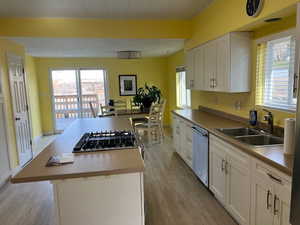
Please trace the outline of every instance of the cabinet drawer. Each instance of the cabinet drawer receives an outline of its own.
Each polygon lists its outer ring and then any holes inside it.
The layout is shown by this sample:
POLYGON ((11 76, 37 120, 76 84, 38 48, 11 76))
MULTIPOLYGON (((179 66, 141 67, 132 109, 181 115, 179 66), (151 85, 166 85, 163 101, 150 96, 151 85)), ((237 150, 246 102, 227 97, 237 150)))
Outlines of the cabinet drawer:
POLYGON ((215 150, 216 151, 225 151, 229 156, 243 167, 248 167, 250 168, 251 163, 250 156, 239 149, 228 143, 213 135, 210 135, 210 143, 211 149, 215 150))
POLYGON ((291 185, 292 180, 291 177, 283 173, 272 167, 257 159, 253 158, 252 161, 253 175, 256 176, 257 176, 263 179, 267 179, 276 183, 284 185, 291 185))

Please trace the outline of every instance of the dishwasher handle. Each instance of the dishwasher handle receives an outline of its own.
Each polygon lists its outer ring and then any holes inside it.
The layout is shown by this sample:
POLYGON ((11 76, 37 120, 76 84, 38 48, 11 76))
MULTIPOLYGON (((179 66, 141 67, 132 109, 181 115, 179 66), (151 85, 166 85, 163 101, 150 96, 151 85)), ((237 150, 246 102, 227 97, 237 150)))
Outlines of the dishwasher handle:
POLYGON ((208 137, 208 133, 206 132, 200 131, 202 130, 196 129, 198 128, 194 126, 191 128, 195 131, 193 132, 196 132, 201 135, 205 137, 208 137))

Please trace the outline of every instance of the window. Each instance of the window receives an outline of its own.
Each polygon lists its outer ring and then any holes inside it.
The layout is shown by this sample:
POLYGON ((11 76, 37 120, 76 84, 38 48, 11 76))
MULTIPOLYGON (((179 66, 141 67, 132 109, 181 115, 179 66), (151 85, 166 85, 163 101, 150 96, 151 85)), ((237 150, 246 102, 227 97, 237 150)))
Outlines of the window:
POLYGON ((191 105, 191 92, 190 90, 186 88, 186 72, 184 68, 185 67, 181 67, 176 69, 176 94, 177 98, 176 103, 177 101, 177 107, 181 108, 190 107, 191 105))
POLYGON ((294 73, 295 51, 295 38, 292 36, 287 36, 263 42, 258 45, 257 52, 257 71, 256 75, 257 81, 257 90, 256 103, 260 105, 273 108, 286 110, 290 110, 294 111, 296 108, 296 99, 294 96, 294 73))
POLYGON ((55 120, 55 128, 57 132, 63 131, 77 118, 93 117, 90 104, 92 105, 97 114, 98 113, 100 105, 105 104, 107 97, 106 73, 105 70, 99 69, 64 69, 60 70, 51 70, 52 88, 52 96, 53 117, 55 120))

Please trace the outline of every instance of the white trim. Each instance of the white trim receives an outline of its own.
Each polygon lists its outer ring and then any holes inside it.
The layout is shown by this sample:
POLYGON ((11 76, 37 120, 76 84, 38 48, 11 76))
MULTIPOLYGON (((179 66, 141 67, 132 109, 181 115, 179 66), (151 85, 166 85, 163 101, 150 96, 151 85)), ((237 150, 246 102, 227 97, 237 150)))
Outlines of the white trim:
POLYGON ((265 43, 265 42, 277 39, 283 38, 289 36, 296 36, 296 29, 294 28, 290 29, 288 29, 288 30, 277 33, 271 35, 265 36, 261 38, 255 40, 255 43, 258 44, 265 43))
POLYGON ((8 138, 8 126, 6 121, 7 121, 6 109, 5 96, 4 98, 3 88, 1 80, 2 79, 1 70, 0 71, 0 88, 2 91, 1 95, 0 96, 0 104, 4 105, 3 106, 3 115, 4 119, 3 123, 5 131, 4 129, 4 131, 6 146, 7 157, 8 163, 8 170, 7 174, 2 174, 3 179, 0 179, 0 188, 8 181, 12 171, 11 162, 11 150, 8 138))

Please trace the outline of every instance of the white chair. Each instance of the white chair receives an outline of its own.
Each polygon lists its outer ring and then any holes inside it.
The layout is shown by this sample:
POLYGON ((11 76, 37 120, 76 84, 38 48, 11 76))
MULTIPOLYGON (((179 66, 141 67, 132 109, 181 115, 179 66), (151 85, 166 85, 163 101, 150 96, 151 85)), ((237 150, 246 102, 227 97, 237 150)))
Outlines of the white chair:
POLYGON ((98 113, 96 109, 94 107, 92 103, 93 102, 89 102, 90 109, 93 117, 95 118, 99 115, 97 115, 98 113))
POLYGON ((135 104, 131 98, 130 103, 130 109, 132 114, 134 111, 136 111, 140 110, 140 106, 135 104))
POLYGON ((118 116, 118 112, 114 106, 110 106, 100 105, 100 110, 101 116, 118 116))
POLYGON ((149 115, 147 119, 147 122, 143 123, 135 123, 134 128, 137 132, 142 131, 147 131, 148 141, 150 144, 152 141, 152 137, 155 136, 159 143, 160 142, 164 136, 163 127, 163 116, 165 105, 165 101, 159 104, 154 104, 154 103, 151 105, 149 115))

